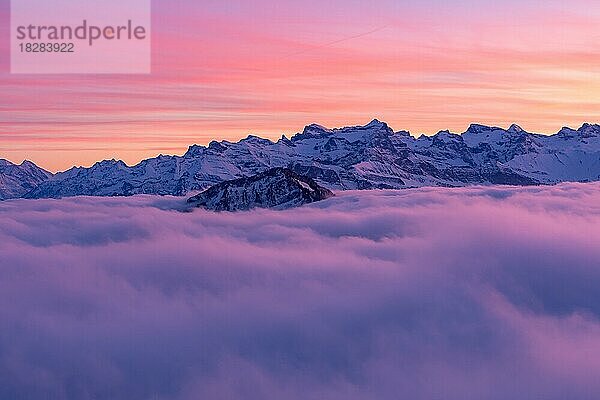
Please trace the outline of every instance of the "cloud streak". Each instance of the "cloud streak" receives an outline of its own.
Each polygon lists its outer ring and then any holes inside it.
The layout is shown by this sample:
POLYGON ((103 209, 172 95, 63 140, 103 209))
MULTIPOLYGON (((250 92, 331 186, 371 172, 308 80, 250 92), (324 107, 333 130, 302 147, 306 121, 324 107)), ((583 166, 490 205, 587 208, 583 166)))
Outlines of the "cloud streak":
POLYGON ((117 399, 318 399, 377 399, 402 397, 416 399, 597 398, 600 393, 600 295, 600 250, 596 244, 600 229, 600 184, 567 184, 548 188, 467 188, 345 193, 324 202, 286 212, 258 211, 237 214, 171 211, 182 204, 175 198, 20 200, 0 203, 0 386, 0 398, 117 399))

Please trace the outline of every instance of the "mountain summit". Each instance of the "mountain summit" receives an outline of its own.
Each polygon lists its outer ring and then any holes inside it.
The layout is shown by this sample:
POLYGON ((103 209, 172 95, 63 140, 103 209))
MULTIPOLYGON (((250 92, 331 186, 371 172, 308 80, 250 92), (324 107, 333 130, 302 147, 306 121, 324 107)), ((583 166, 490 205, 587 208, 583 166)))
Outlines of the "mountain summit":
POLYGON ((216 211, 241 211, 259 208, 286 209, 326 199, 333 196, 332 192, 320 186, 316 182, 309 178, 301 176, 286 168, 274 168, 251 177, 246 177, 220 183, 189 199, 188 203, 194 206, 216 211))
POLYGON ((0 158, 0 200, 15 198, 21 197, 30 191, 34 189, 41 183, 50 178, 52 174, 40 168, 33 163, 26 160, 19 165, 15 164, 0 158))

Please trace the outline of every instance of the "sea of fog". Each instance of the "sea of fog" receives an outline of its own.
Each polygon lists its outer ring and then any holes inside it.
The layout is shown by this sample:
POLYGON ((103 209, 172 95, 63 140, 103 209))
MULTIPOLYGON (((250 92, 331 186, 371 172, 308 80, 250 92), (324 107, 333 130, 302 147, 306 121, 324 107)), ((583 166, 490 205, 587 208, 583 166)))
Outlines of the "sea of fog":
POLYGON ((487 187, 456 189, 431 188, 399 191, 346 192, 324 202, 282 212, 263 210, 241 213, 180 212, 181 199, 152 197, 6 201, 0 203, 0 399, 228 399, 344 399, 513 399, 600 399, 600 183, 523 188, 487 187))

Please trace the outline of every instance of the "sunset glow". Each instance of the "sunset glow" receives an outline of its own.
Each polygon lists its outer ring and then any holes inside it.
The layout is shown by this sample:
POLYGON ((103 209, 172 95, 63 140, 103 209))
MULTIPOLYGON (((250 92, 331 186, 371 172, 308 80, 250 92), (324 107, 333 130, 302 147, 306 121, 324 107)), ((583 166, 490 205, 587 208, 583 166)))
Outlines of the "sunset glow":
POLYGON ((428 0, 422 1, 377 0, 368 7, 362 2, 352 0, 306 1, 209 1, 174 0, 153 2, 152 41, 153 52, 152 75, 10 75, 8 51, 9 0, 0 0, 0 155, 17 163, 27 158, 55 172, 76 165, 88 165, 101 158, 120 158, 130 164, 159 153, 182 154, 191 143, 205 144, 214 139, 236 140, 252 133, 271 138, 293 134, 312 122, 333 126, 363 124, 376 117, 389 123, 395 129, 430 134, 446 128, 461 133, 472 122, 507 126, 514 122, 531 132, 554 133, 564 124, 575 126, 600 120, 600 8, 595 0, 549 1, 428 0))

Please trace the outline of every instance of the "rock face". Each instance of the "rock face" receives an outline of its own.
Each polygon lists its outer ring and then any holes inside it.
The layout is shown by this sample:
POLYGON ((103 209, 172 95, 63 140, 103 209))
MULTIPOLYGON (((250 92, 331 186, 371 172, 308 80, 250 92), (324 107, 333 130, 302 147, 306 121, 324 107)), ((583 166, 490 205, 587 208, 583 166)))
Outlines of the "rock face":
POLYGON ((19 165, 14 164, 4 159, 0 159, 0 200, 19 198, 35 188, 41 183, 50 178, 52 174, 38 167, 33 163, 29 161, 25 161, 19 165))
POLYGON ((406 131, 395 132, 385 123, 375 120, 364 126, 330 129, 317 125, 310 125, 290 139, 283 137, 276 142, 251 136, 236 143, 225 141, 211 143, 207 146, 191 146, 183 156, 161 156, 143 161, 135 166, 127 166, 123 162, 114 160, 100 162, 89 168, 75 168, 55 175, 27 194, 27 198, 50 198, 82 195, 99 196, 125 196, 137 194, 183 195, 210 187, 221 182, 257 174, 276 167, 286 167, 301 175, 310 177, 322 186, 337 190, 383 188, 399 188, 429 186, 456 186, 498 184, 523 185, 552 184, 567 181, 600 181, 600 125, 585 124, 577 130, 566 128, 551 136, 529 133, 514 124, 507 129, 472 124, 464 134, 454 134, 444 130, 433 136, 413 137, 406 131))
POLYGON ((240 211, 261 208, 286 209, 326 199, 333 196, 332 192, 320 186, 312 179, 299 175, 287 168, 274 168, 251 177, 246 177, 220 183, 189 199, 188 203, 193 206, 215 211, 240 211))

